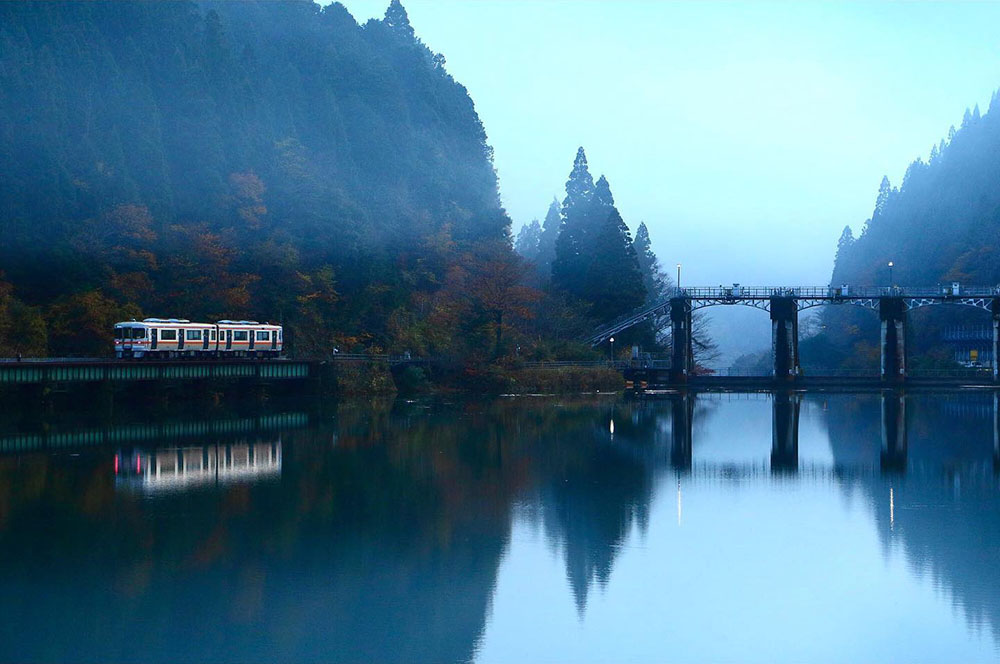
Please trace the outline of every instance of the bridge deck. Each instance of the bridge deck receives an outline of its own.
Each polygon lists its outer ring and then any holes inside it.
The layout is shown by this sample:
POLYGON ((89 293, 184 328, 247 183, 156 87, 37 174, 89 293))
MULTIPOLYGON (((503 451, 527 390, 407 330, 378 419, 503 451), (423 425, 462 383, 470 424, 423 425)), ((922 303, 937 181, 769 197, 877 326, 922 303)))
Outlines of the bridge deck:
POLYGON ((879 287, 844 286, 840 287, 753 287, 735 286, 673 288, 663 297, 656 301, 648 303, 618 318, 593 333, 588 340, 592 345, 596 345, 621 332, 650 318, 668 311, 672 300, 684 300, 692 310, 711 306, 746 305, 767 310, 773 298, 788 298, 795 301, 797 309, 826 305, 860 304, 875 309, 881 300, 898 299, 906 301, 906 309, 933 304, 966 304, 991 311, 993 301, 1000 303, 1000 286, 968 286, 952 284, 945 286, 910 287, 893 286, 879 287))

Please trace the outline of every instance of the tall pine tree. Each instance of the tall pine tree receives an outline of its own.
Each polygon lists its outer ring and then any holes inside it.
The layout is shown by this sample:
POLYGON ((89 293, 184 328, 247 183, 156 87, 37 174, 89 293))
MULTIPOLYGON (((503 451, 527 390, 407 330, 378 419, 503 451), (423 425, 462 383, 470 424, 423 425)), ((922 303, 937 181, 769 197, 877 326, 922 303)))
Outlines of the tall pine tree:
POLYGON ((415 32, 410 23, 407 12, 399 0, 391 0, 385 14, 384 23, 396 33, 412 39, 415 38, 415 32))
POLYGON ((523 226, 519 232, 514 246, 515 250, 519 255, 528 260, 534 262, 538 262, 540 240, 542 235, 542 227, 537 219, 533 219, 530 223, 523 226))
POLYGON ((544 219, 541 236, 539 240, 537 261, 538 269, 544 280, 548 280, 551 275, 553 261, 555 257, 556 245, 562 223, 559 202, 554 198, 544 219))
POLYGON ((607 179, 602 176, 595 185, 589 171, 584 150, 580 147, 566 186, 567 196, 563 203, 561 232, 556 242, 552 273, 553 287, 589 305, 589 313, 598 320, 610 319, 640 305, 645 299, 645 289, 636 252, 629 231, 617 209, 607 179))
POLYGON ((582 287, 586 270, 585 249, 592 202, 594 194, 594 182, 589 170, 584 149, 580 146, 566 185, 567 194, 562 204, 562 225, 555 247, 555 254, 552 265, 552 283, 558 289, 577 296, 582 295, 582 287))
POLYGON ((651 242, 646 224, 642 221, 637 230, 633 244, 646 292, 647 301, 654 301, 665 297, 670 286, 670 279, 664 272, 656 255, 651 248, 651 242))
MULTIPOLYGON (((599 223, 593 234, 590 249, 590 258, 585 281, 587 286, 584 298, 591 304, 591 313, 594 318, 603 321, 610 320, 641 305, 647 296, 635 250, 627 227, 617 209, 611 206, 609 214, 599 223)), ((603 205, 597 204, 594 216, 603 213, 603 205)))

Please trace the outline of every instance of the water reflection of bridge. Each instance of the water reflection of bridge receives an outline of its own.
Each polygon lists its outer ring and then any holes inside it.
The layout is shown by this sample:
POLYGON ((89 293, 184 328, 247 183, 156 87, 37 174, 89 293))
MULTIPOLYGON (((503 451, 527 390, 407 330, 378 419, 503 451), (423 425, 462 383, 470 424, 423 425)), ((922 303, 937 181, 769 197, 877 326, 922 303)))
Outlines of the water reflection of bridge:
MULTIPOLYGON (((388 410, 360 404, 342 408, 330 425, 317 421, 301 431, 184 436, 115 444, 110 449, 143 448, 140 470, 156 478, 149 454, 158 455, 160 485, 194 491, 163 491, 161 500, 149 501, 141 490, 115 493, 110 454, 0 456, 0 485, 11 488, 7 519, 0 519, 1 584, 12 589, 0 602, 7 619, 0 660, 126 659, 129 652, 149 652, 152 659, 323 659, 329 661, 471 661, 487 627, 501 563, 513 552, 512 522, 534 520, 565 563, 566 579, 581 613, 586 609, 590 588, 611 586, 638 533, 671 525, 654 506, 660 495, 666 507, 683 484, 687 525, 698 523, 698 488, 707 496, 717 487, 735 503, 772 484, 793 502, 792 486, 828 485, 830 492, 866 496, 858 510, 873 514, 884 545, 904 550, 914 570, 927 570, 977 624, 1000 625, 997 488, 989 447, 995 403, 988 393, 923 396, 879 395, 701 395, 669 401, 567 400, 515 400, 447 407, 400 403, 388 410), (226 457, 225 447, 276 444, 283 480, 217 492, 201 489, 226 457), (26 580, 54 579, 64 584, 59 593, 34 593, 32 611, 25 611, 26 580), (880 452, 890 440, 906 442, 905 479, 880 452), (816 424, 825 426, 833 461, 815 461, 816 441, 816 424), (33 488, 43 483, 55 489, 39 496, 33 488), (902 420, 902 427, 884 421, 887 413, 902 420), (42 633, 31 641, 13 636, 42 633)), ((647 586, 645 594, 678 592, 676 586, 647 586)), ((246 466, 252 450, 232 455, 246 466)), ((120 463, 134 468, 136 458, 122 456, 120 463)))
POLYGON ((39 450, 55 450, 94 446, 116 446, 149 442, 160 444, 166 441, 238 436, 252 433, 300 428, 309 424, 309 416, 305 413, 277 413, 249 417, 145 422, 117 424, 104 427, 84 427, 72 429, 41 427, 36 431, 18 432, 0 436, 0 453, 39 450))
MULTIPOLYGON (((772 415, 771 455, 768 470, 772 473, 800 472, 799 459, 799 424, 802 394, 794 392, 776 392, 770 395, 772 415)), ((880 397, 881 405, 881 442, 880 471, 885 472, 907 472, 908 458, 908 429, 906 413, 907 398, 902 392, 883 392, 880 397)), ((677 471, 690 472, 693 468, 693 426, 695 407, 695 396, 678 396, 670 402, 670 463, 677 471)), ((973 410, 976 414, 988 413, 994 420, 994 469, 1000 469, 1000 395, 994 394, 990 405, 980 403, 971 406, 962 402, 952 404, 966 414, 973 410)), ((829 469, 832 474, 838 469, 829 469)))

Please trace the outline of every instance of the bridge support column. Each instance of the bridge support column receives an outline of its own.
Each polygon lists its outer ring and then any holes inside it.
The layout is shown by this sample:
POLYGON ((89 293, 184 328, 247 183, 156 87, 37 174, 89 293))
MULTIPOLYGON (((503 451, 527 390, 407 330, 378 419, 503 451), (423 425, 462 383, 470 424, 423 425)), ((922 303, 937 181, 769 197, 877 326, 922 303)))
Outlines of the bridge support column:
POLYGON ((672 469, 688 472, 692 465, 692 424, 694 404, 694 398, 684 395, 673 399, 672 403, 670 460, 672 469))
POLYGON ((903 297, 884 297, 879 299, 879 312, 881 324, 881 379, 890 382, 898 382, 904 380, 906 375, 905 344, 905 307, 903 297))
POLYGON ((791 297, 771 297, 770 302, 770 314, 772 327, 773 374, 776 380, 793 380, 799 374, 797 305, 795 299, 791 297))
POLYGON ((907 434, 905 408, 905 396, 901 393, 882 394, 882 449, 880 457, 882 472, 905 472, 907 465, 907 434))
POLYGON ((994 381, 1000 380, 1000 356, 997 355, 1000 353, 1000 298, 994 297, 991 303, 993 339, 992 340, 992 376, 994 381))
POLYGON ((995 474, 1000 474, 1000 393, 994 392, 993 399, 993 437, 994 443, 993 460, 994 464, 993 468, 995 474))
POLYGON ((773 397, 773 403, 771 467, 772 472, 780 473, 797 471, 798 465, 798 437, 800 406, 801 402, 799 395, 786 392, 780 393, 776 392, 773 397))
POLYGON ((693 347, 691 331, 692 321, 692 313, 690 299, 682 297, 676 297, 670 299, 670 314, 672 329, 672 361, 670 373, 670 381, 674 383, 684 383, 692 372, 694 367, 693 356, 693 347))

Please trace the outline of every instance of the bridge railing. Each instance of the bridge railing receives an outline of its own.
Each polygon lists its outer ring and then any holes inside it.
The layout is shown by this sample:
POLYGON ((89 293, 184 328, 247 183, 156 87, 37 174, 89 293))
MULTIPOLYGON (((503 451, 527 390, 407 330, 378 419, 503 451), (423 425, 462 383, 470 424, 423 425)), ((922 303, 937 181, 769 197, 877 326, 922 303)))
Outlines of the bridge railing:
POLYGON ((785 286, 773 287, 754 287, 732 286, 708 287, 688 287, 671 289, 669 296, 665 298, 665 302, 674 297, 684 297, 694 299, 730 299, 737 300, 768 299, 772 297, 787 297, 829 299, 833 300, 878 297, 939 297, 950 298, 1000 296, 1000 286, 980 286, 948 285, 926 286, 854 286, 848 285, 839 287, 789 287, 785 286))
MULTIPOLYGON (((907 377, 911 379, 927 379, 950 378, 961 379, 965 378, 972 379, 988 378, 992 376, 992 368, 956 368, 952 369, 940 369, 912 370, 907 372, 907 377)), ((879 378, 878 372, 853 371, 825 371, 814 373, 805 372, 802 377, 807 378, 862 378, 875 379, 879 378)), ((718 377, 767 378, 772 374, 755 369, 745 369, 736 367, 720 368, 713 374, 708 375, 718 377)))

